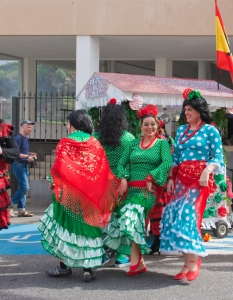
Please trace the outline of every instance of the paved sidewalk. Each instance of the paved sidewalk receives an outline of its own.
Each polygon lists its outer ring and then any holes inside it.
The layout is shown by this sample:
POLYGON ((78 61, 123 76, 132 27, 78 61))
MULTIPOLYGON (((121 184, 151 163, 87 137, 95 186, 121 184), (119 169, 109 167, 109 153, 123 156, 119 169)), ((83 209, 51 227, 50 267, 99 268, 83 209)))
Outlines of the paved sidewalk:
POLYGON ((16 216, 17 217, 13 217, 9 220, 11 220, 11 224, 26 224, 39 223, 40 216, 41 217, 44 213, 48 206, 38 206, 32 205, 29 203, 27 203, 26 207, 26 211, 35 215, 32 217, 18 217, 17 214, 18 213, 15 207, 14 209, 14 213, 16 216))

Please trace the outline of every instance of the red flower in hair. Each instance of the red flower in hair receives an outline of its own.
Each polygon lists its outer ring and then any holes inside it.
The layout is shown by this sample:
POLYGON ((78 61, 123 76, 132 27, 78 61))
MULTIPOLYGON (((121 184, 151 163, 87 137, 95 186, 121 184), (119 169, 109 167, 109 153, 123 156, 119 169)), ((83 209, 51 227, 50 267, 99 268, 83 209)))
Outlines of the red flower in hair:
POLYGON ((141 119, 144 116, 149 115, 153 115, 155 118, 158 113, 158 108, 154 105, 148 105, 144 108, 141 108, 138 113, 138 115, 141 119))
POLYGON ((222 206, 218 208, 218 215, 222 217, 225 217, 227 215, 227 211, 225 207, 223 206, 222 206))
POLYGON ((185 89, 183 93, 183 97, 185 100, 188 99, 188 94, 191 92, 193 92, 193 90, 189 88, 188 88, 186 89, 185 89))
POLYGON ((108 102, 108 104, 113 104, 113 105, 117 104, 117 100, 115 98, 111 98, 108 102))
POLYGON ((160 118, 159 123, 160 127, 162 128, 164 125, 163 119, 162 121, 160 118))

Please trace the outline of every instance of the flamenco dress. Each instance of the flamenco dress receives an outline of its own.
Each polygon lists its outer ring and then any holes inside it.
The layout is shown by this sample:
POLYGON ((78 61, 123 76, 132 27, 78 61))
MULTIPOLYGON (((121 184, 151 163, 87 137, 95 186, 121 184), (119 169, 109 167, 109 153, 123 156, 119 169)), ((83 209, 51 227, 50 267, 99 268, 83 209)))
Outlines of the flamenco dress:
MULTIPOLYGON (((173 176, 175 180, 175 189, 170 203, 166 206, 163 214, 161 223, 160 252, 172 252, 176 250, 186 253, 198 255, 203 257, 207 255, 203 242, 201 234, 201 224, 206 202, 210 194, 217 190, 211 173, 207 187, 200 187, 199 182, 200 176, 203 170, 210 164, 215 164, 217 167, 215 171, 216 174, 224 172, 224 165, 223 160, 221 138, 217 129, 213 125, 205 124, 190 138, 186 138, 183 142, 182 138, 187 130, 187 125, 180 126, 177 131, 176 140, 176 144, 174 149, 173 160, 174 167, 173 172, 173 176)), ((193 133, 190 130, 188 134, 193 133)))
POLYGON ((163 186, 167 179, 168 172, 172 165, 172 160, 169 146, 167 141, 158 139, 152 147, 147 149, 140 149, 140 139, 134 139, 128 146, 124 152, 119 162, 118 171, 118 178, 126 178, 128 181, 128 191, 125 199, 121 203, 118 209, 117 217, 111 219, 106 229, 107 235, 103 243, 112 249, 114 249, 124 254, 129 255, 131 254, 131 243, 134 242, 139 246, 142 254, 151 252, 151 250, 148 246, 145 239, 146 232, 145 221, 151 208, 152 208, 155 202, 156 198, 155 194, 149 193, 146 188, 146 183, 145 179, 149 175, 153 177, 155 183, 163 186), (128 165, 130 169, 126 169, 128 165))
MULTIPOLYGON (((163 211, 166 205, 170 202, 171 198, 171 196, 167 191, 166 184, 165 182, 164 186, 155 185, 156 191, 156 201, 152 209, 150 210, 148 218, 147 223, 149 222, 149 232, 155 236, 153 246, 150 247, 153 248, 157 251, 159 250, 159 246, 160 240, 159 241, 160 231, 160 222, 162 218, 163 211)), ((158 136, 162 139, 166 139, 168 141, 170 148, 172 154, 174 150, 175 141, 170 137, 171 136, 167 137, 163 135, 158 136)))
MULTIPOLYGON (((10 187, 10 185, 7 174, 8 174, 8 165, 5 161, 2 155, 0 155, 0 230, 4 229, 8 229, 8 226, 11 224, 9 215, 7 207, 8 208, 9 207, 11 203, 10 198, 7 191, 10 187)), ((13 132, 13 126, 9 124, 1 123, 0 126, 0 133, 1 145, 3 141, 4 140, 8 139, 12 136, 13 132)))
POLYGON ((104 253, 102 237, 102 227, 105 227, 110 218, 111 214, 115 207, 118 195, 119 180, 111 172, 106 155, 99 142, 88 134, 76 131, 60 141, 57 146, 56 151, 56 159, 50 173, 50 179, 54 186, 53 202, 45 212, 40 221, 39 228, 42 234, 42 244, 46 251, 63 261, 67 267, 90 268, 96 267, 102 265, 102 257, 104 253))
MULTIPOLYGON (((124 151, 127 147, 130 142, 135 139, 133 135, 127 131, 123 131, 120 141, 120 143, 118 146, 114 147, 107 145, 102 145, 107 155, 111 170, 112 170, 113 174, 117 176, 117 169, 119 161, 124 151)), ((128 262, 128 258, 124 255, 117 252, 116 255, 116 264, 120 262, 128 262)), ((119 206, 116 206, 115 210, 112 214, 111 218, 115 218, 118 214, 117 213, 119 209, 119 206)), ((94 135, 99 141, 99 132, 95 132, 94 135)), ((103 234, 105 234, 106 229, 103 229, 103 234)), ((104 259, 108 259, 104 258, 102 259, 104 259)))

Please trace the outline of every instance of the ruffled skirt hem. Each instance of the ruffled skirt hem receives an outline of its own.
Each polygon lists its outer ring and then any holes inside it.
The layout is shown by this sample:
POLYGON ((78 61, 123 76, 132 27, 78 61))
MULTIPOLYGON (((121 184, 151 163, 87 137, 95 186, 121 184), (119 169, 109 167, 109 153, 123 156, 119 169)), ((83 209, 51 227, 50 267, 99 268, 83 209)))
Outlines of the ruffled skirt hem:
POLYGON ((133 242, 137 244, 140 248, 142 254, 148 254, 152 251, 147 245, 145 238, 145 210, 144 206, 140 205, 140 201, 137 199, 136 203, 129 202, 120 209, 120 216, 117 218, 116 214, 112 215, 112 218, 105 231, 107 236, 104 240, 104 244, 110 248, 116 250, 120 253, 127 255, 131 255, 131 243, 133 242))
POLYGON ((91 237, 69 232, 68 230, 64 228, 54 219, 53 214, 53 205, 52 203, 40 220, 39 230, 41 231, 42 237, 42 244, 46 251, 63 261, 68 267, 83 268, 93 268, 102 265, 102 257, 105 252, 103 248, 103 242, 101 236, 93 237, 93 232, 91 237))

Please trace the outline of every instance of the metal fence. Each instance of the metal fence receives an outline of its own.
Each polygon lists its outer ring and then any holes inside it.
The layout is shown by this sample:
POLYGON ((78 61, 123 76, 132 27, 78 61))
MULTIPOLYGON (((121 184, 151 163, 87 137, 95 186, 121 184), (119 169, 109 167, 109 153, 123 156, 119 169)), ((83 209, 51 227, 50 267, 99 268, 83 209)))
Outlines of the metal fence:
MULTIPOLYGON (((12 123, 14 126, 16 135, 20 130, 20 124, 22 120, 30 120, 35 123, 33 130, 29 137, 30 151, 37 153, 37 159, 34 164, 29 165, 30 175, 30 180, 45 179, 49 172, 54 160, 55 156, 54 152, 58 141, 67 135, 66 124, 67 117, 69 113, 75 110, 75 94, 63 93, 57 93, 54 95, 51 93, 44 93, 35 93, 34 97, 31 93, 27 96, 25 93, 12 98, 12 123)), ((11 173, 11 193, 14 193, 17 188, 17 181, 11 173)))

